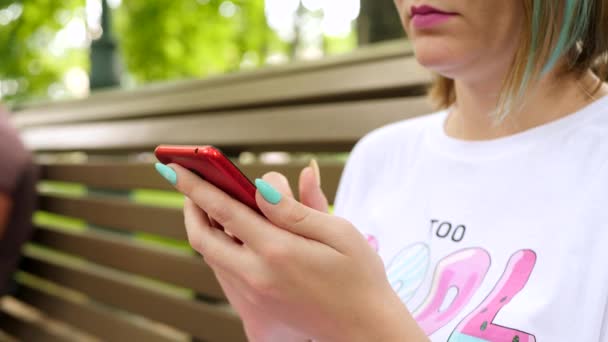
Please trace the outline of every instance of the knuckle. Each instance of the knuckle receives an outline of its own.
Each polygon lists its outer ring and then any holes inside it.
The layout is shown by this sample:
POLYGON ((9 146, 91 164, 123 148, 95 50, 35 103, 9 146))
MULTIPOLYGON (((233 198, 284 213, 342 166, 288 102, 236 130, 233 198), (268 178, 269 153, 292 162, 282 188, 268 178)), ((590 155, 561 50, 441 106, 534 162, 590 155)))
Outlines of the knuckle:
POLYGON ((301 208, 294 204, 287 210, 286 211, 283 218, 284 222, 291 225, 298 225, 306 221, 309 215, 309 212, 301 208))
POLYGON ((194 184, 189 183, 187 184, 183 184, 179 186, 180 190, 185 196, 189 198, 193 198, 199 190, 199 186, 194 185, 194 184))
POLYGON ((280 243, 272 243, 274 244, 269 244, 262 249, 261 253, 263 257, 267 262, 274 263, 279 263, 284 261, 290 258, 290 250, 286 244, 280 243))
POLYGON ((341 217, 334 217, 336 221, 334 226, 336 227, 334 228, 342 232, 352 231, 356 230, 352 223, 346 219, 341 217))
POLYGON ((253 293, 254 293, 253 297, 261 301, 265 298, 272 297, 276 292, 276 286, 274 281, 267 276, 261 275, 250 275, 246 280, 247 285, 251 288, 253 293))

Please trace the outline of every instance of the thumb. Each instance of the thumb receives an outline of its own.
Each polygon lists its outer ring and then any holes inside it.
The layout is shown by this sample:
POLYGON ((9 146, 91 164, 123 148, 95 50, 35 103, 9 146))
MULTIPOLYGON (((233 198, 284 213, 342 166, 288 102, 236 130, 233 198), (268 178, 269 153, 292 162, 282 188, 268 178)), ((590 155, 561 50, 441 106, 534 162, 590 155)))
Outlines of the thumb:
POLYGON ((256 194, 256 200, 259 207, 267 219, 275 225, 302 237, 320 242, 340 250, 340 242, 352 227, 347 221, 335 216, 327 214, 311 208, 297 201, 293 198, 283 194, 267 182, 261 179, 256 179, 255 184, 258 190, 256 194))
POLYGON ((301 203, 309 207, 322 212, 327 213, 329 207, 327 199, 321 188, 320 173, 317 162, 313 159, 308 167, 304 168, 300 174, 299 183, 299 196, 301 203))

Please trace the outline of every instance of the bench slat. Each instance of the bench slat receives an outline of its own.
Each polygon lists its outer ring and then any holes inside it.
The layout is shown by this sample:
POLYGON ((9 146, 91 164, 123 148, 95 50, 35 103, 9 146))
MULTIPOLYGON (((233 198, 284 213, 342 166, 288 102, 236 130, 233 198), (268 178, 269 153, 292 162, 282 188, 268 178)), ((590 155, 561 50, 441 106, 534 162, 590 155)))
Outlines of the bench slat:
POLYGON ((71 232, 40 227, 34 233, 33 242, 67 253, 73 254, 101 265, 159 280, 182 287, 191 289, 207 297, 225 299, 223 292, 210 268, 204 264, 202 258, 144 246, 125 239, 93 231, 79 232, 71 232))
POLYGON ((64 123, 157 116, 169 113, 206 112, 238 108, 269 107, 289 103, 316 103, 348 97, 362 99, 372 96, 377 97, 383 92, 404 96, 409 94, 412 87, 428 84, 431 80, 430 73, 419 65, 403 41, 389 51, 379 50, 375 53, 358 59, 350 57, 351 62, 320 65, 313 64, 293 71, 277 72, 240 77, 187 83, 181 86, 158 87, 156 91, 143 91, 101 96, 94 94, 88 99, 75 102, 60 103, 22 109, 14 120, 19 127, 64 123))
POLYGON ((169 341, 170 339, 148 329, 143 328, 119 318, 117 316, 94 307, 83 303, 77 303, 26 286, 22 284, 16 297, 19 300, 40 310, 53 319, 63 322, 108 341, 169 341))
POLYGON ((70 266, 26 256, 21 270, 82 293, 99 302, 129 311, 160 322, 164 323, 209 342, 247 341, 240 320, 236 314, 226 306, 218 305, 211 305, 166 295, 154 290, 135 285, 131 282, 109 273, 96 270, 89 266, 70 266))
POLYGON ((431 112, 431 107, 425 98, 400 98, 396 99, 366 101, 271 109, 252 110, 245 112, 237 112, 145 119, 75 124, 27 128, 22 130, 22 137, 30 149, 41 151, 106 151, 151 150, 159 144, 208 144, 217 146, 225 150, 237 150, 346 151, 350 150, 357 140, 373 129, 383 126, 389 123, 431 112))
MULTIPOLYGON (((143 163, 88 163, 86 164, 48 164, 42 165, 42 179, 54 181, 81 183, 89 187, 117 190, 128 190, 136 188, 148 189, 169 190, 173 191, 174 187, 161 178, 151 164, 143 163)), ((292 163, 283 165, 254 164, 238 166, 250 180, 260 177, 267 172, 274 171, 280 172, 286 176, 295 191, 296 191, 300 172, 307 164, 292 163)), ((323 188, 331 204, 338 186, 343 167, 342 163, 337 162, 333 163, 320 163, 323 188)))
POLYGON ((29 322, 20 319, 8 313, 0 311, 0 329, 15 338, 17 338, 22 341, 34 341, 57 342, 65 342, 70 340, 66 338, 50 332, 33 322, 29 322))
POLYGON ((182 211, 179 209, 140 205, 124 199, 93 197, 72 198, 68 197, 56 197, 42 194, 39 198, 40 209, 53 213, 82 219, 93 225, 133 232, 142 232, 182 240, 187 240, 182 211))

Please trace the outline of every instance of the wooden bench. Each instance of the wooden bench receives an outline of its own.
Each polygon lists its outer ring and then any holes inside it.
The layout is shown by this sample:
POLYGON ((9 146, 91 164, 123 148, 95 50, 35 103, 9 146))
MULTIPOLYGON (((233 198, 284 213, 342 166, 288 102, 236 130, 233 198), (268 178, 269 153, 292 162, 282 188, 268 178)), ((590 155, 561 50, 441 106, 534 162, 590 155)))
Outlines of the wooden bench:
POLYGON ((210 269, 187 246, 179 197, 163 193, 173 189, 153 170, 151 150, 158 144, 213 144, 236 159, 249 177, 257 177, 271 170, 283 171, 294 185, 299 172, 313 154, 320 160, 324 189, 332 201, 338 184, 345 156, 359 138, 374 128, 429 112, 430 107, 423 95, 431 76, 417 64, 405 41, 396 41, 360 50, 350 55, 208 79, 149 86, 133 91, 104 91, 83 100, 33 105, 19 108, 13 118, 28 146, 36 152, 43 173, 39 188, 40 212, 35 216, 36 230, 32 242, 24 249, 22 266, 16 277, 20 287, 14 296, 3 300, 0 330, 21 340, 65 340, 87 338, 115 341, 165 341, 169 340, 244 341, 245 337, 239 318, 228 304, 210 269), (278 150, 283 154, 267 154, 278 150))

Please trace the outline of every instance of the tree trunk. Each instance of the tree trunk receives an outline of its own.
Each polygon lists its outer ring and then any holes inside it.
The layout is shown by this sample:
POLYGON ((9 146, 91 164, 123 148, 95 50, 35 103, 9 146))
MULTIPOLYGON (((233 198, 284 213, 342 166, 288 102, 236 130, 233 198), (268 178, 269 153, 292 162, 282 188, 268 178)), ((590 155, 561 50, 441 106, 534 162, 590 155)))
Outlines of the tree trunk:
POLYGON ((116 44, 112 36, 111 27, 111 11, 105 0, 102 0, 102 27, 103 31, 102 35, 99 39, 92 42, 90 55, 91 61, 91 67, 90 86, 92 90, 96 89, 119 86, 120 81, 120 73, 117 54, 116 53, 116 44))
POLYGON ((364 45, 376 42, 400 38, 405 36, 397 10, 393 1, 389 0, 361 0, 361 13, 357 23, 358 29, 359 45, 364 45))

